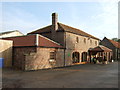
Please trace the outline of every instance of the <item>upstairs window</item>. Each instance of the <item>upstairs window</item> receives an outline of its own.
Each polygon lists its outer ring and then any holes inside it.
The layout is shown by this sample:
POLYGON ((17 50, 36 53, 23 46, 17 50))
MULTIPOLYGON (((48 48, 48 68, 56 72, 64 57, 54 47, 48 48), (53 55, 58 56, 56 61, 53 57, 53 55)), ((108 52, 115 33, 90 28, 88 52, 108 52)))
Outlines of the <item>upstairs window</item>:
POLYGON ((76 43, 79 43, 79 39, 80 38, 76 37, 76 43))
POLYGON ((54 52, 50 52, 50 59, 55 59, 56 55, 56 53, 54 52))
POLYGON ((92 44, 92 40, 90 40, 90 44, 92 44))
POLYGON ((86 38, 84 38, 84 43, 86 43, 86 38))
POLYGON ((95 41, 95 45, 97 46, 97 41, 95 41))

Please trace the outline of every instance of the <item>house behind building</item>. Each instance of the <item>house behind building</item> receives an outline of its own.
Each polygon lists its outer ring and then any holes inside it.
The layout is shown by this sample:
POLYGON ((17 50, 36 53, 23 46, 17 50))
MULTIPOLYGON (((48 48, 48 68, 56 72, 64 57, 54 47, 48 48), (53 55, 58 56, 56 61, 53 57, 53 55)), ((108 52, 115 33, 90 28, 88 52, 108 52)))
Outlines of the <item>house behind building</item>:
POLYGON ((15 31, 9 31, 0 33, 0 38, 10 37, 17 36, 21 36, 25 34, 23 34, 17 30, 13 30, 15 31))
POLYGON ((102 45, 109 48, 110 49, 112 49, 113 53, 113 58, 111 59, 116 60, 120 60, 120 43, 109 39, 105 37, 104 37, 102 41, 99 43, 102 45))

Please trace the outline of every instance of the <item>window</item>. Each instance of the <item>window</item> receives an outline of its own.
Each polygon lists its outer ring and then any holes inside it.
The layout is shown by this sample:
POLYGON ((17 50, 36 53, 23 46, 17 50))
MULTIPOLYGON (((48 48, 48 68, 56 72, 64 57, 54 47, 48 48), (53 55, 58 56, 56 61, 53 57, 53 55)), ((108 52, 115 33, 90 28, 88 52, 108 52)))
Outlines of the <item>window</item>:
POLYGON ((92 40, 90 40, 90 44, 92 44, 92 40))
POLYGON ((97 45, 97 41, 95 41, 95 45, 97 45))
POLYGON ((84 38, 84 43, 86 43, 86 38, 84 38))
POLYGON ((79 42, 79 38, 77 36, 76 38, 76 43, 78 43, 79 42))
POLYGON ((55 59, 56 54, 54 53, 56 52, 50 52, 50 59, 55 59))

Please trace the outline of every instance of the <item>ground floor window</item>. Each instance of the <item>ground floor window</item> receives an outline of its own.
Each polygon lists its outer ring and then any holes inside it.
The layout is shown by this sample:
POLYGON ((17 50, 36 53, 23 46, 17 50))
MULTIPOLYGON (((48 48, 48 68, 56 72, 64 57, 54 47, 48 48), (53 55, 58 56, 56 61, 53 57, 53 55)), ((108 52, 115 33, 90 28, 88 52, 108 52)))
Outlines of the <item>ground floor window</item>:
POLYGON ((80 57, 79 52, 73 52, 72 56, 73 62, 74 63, 79 63, 79 55, 80 57))
POLYGON ((50 59, 55 59, 56 53, 54 52, 50 52, 50 59))

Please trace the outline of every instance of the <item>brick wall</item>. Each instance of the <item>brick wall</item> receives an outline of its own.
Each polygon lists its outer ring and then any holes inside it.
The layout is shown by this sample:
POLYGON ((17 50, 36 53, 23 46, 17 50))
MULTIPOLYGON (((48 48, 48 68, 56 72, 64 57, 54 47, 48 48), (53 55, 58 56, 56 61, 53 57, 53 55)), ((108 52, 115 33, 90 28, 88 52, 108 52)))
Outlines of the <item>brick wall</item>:
POLYGON ((34 70, 43 69, 56 67, 60 67, 64 66, 64 50, 62 49, 48 48, 44 48, 36 47, 38 48, 34 47, 18 47, 14 48, 14 67, 24 70, 34 70), (56 57, 55 62, 54 64, 49 62, 50 58, 50 52, 52 52, 55 51, 56 53, 56 57))
POLYGON ((31 53, 31 55, 26 55, 25 60, 25 70, 34 70, 43 69, 57 67, 61 67, 65 64, 63 63, 64 61, 64 54, 63 56, 64 52, 63 54, 63 49, 48 48, 42 48, 38 47, 37 49, 37 53, 31 53), (54 52, 55 50, 56 54, 56 59, 54 64, 49 62, 50 58, 50 52, 54 52))
POLYGON ((54 49, 53 48, 49 49, 45 48, 37 48, 37 52, 30 55, 29 54, 25 56, 25 70, 33 70, 42 69, 49 68, 53 67, 50 65, 48 59, 49 61, 49 53, 50 51, 54 51, 54 49))
POLYGON ((31 53, 36 53, 37 49, 36 51, 36 47, 14 47, 13 52, 13 66, 20 69, 24 70, 25 66, 24 68, 25 64, 25 55, 29 55, 31 53))
POLYGON ((56 66, 54 67, 63 67, 64 65, 64 49, 56 49, 56 66))

